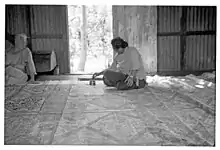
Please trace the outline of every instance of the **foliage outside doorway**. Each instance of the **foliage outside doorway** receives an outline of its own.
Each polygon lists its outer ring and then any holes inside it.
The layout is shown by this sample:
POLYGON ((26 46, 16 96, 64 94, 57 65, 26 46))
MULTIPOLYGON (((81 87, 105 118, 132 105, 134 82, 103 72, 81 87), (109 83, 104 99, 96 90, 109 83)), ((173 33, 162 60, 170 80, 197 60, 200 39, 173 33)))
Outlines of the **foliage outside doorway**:
POLYGON ((71 74, 78 74, 76 73, 88 74, 100 71, 107 68, 112 62, 113 56, 113 51, 110 43, 113 36, 112 29, 112 6, 108 5, 98 5, 86 6, 72 5, 68 7, 69 42, 70 64, 70 68, 71 74))

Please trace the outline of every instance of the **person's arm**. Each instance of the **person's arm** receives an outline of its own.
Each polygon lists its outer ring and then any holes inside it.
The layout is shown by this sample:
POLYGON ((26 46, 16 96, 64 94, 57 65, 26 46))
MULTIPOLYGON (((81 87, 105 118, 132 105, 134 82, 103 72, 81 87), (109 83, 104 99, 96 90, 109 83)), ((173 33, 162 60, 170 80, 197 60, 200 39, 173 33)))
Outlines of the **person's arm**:
POLYGON ((108 69, 112 70, 116 70, 117 68, 115 58, 114 58, 112 63, 110 67, 106 69, 105 69, 102 71, 98 73, 95 73, 94 76, 95 77, 105 74, 103 73, 108 69))
POLYGON ((137 75, 137 73, 141 66, 140 61, 140 57, 137 50, 133 49, 135 50, 131 51, 131 59, 132 65, 130 71, 129 69, 129 74, 127 75, 129 75, 126 79, 125 81, 129 87, 133 85, 134 84, 134 80, 136 80, 136 85, 139 86, 139 81, 136 75, 137 75))
POLYGON ((129 75, 135 77, 136 77, 136 75, 141 66, 140 61, 139 55, 137 50, 133 50, 131 53, 132 68, 131 69, 129 75))
POLYGON ((28 57, 27 62, 28 74, 30 75, 31 79, 31 81, 35 81, 36 70, 32 55, 31 51, 28 49, 28 57))
POLYGON ((129 75, 135 77, 136 77, 136 75, 138 71, 139 70, 130 70, 130 71, 129 75))
POLYGON ((116 61, 117 59, 118 53, 116 53, 113 58, 113 61, 110 67, 108 68, 111 70, 115 70, 113 71, 117 70, 117 65, 116 61))
POLYGON ((117 68, 116 61, 114 59, 113 62, 111 66, 108 68, 111 70, 116 70, 117 68))

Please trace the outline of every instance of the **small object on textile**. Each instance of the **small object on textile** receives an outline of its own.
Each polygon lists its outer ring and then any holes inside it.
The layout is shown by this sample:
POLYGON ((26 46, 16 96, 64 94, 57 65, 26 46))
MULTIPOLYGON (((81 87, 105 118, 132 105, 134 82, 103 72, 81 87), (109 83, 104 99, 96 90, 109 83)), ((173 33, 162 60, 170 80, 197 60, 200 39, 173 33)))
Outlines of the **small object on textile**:
POLYGON ((89 83, 89 85, 94 85, 92 86, 96 85, 96 83, 94 79, 91 79, 89 83))

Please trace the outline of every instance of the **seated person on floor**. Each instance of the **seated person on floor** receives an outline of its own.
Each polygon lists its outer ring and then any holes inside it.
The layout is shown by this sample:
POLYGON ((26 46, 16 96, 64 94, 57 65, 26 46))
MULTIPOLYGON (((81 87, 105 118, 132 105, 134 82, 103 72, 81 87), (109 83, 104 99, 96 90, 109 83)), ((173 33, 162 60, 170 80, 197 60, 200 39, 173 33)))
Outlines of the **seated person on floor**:
POLYGON ((140 54, 139 53, 136 48, 128 46, 128 43, 119 37, 115 38, 111 41, 111 43, 113 48, 116 53, 116 55, 113 60, 111 67, 101 72, 93 74, 93 78, 94 78, 100 75, 103 75, 103 80, 105 85, 115 87, 119 90, 124 90, 135 89, 144 88, 146 84, 146 77, 142 59, 140 54))
POLYGON ((5 79, 6 85, 17 84, 23 84, 27 82, 28 80, 28 74, 30 77, 30 82, 34 82, 36 73, 36 69, 33 61, 32 54, 28 47, 27 46, 27 36, 24 34, 19 34, 15 36, 15 46, 13 45, 8 41, 6 41, 6 47, 5 74, 5 79))

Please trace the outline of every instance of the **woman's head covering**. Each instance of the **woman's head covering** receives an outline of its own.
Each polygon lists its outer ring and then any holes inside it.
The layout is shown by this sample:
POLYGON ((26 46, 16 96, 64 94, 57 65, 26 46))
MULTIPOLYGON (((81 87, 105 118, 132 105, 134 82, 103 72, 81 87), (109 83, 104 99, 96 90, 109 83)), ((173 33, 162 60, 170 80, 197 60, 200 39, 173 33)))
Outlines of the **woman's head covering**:
POLYGON ((22 49, 26 47, 27 45, 27 38, 28 38, 26 34, 22 33, 20 34, 16 34, 15 37, 15 47, 19 49, 22 49))
POLYGON ((115 37, 117 38, 112 39, 111 43, 113 47, 113 49, 125 48, 128 47, 128 43, 121 38, 119 37, 115 37))
POLYGON ((27 38, 28 38, 26 34, 22 33, 18 34, 16 34, 15 37, 19 37, 24 39, 27 40, 27 38))

